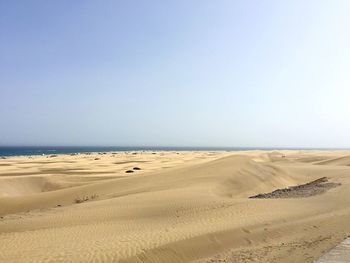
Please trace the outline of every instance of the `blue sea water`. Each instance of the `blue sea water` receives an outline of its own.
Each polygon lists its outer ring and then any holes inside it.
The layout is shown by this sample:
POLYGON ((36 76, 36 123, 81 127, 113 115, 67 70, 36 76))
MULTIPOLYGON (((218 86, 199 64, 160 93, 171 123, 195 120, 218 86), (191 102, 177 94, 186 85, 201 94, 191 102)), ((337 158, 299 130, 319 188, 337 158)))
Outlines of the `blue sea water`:
POLYGON ((28 146, 0 146, 0 156, 21 156, 40 155, 63 154, 81 153, 88 152, 109 152, 132 151, 192 151, 196 150, 201 151, 201 150, 205 151, 224 150, 232 151, 245 150, 250 148, 237 148, 203 147, 109 147, 87 146, 82 147, 74 146, 57 146, 53 147, 47 146, 36 147, 28 146))
POLYGON ((63 154, 81 153, 90 152, 104 152, 139 151, 230 151, 253 150, 286 150, 290 149, 297 150, 332 150, 328 148, 281 148, 263 147, 259 148, 247 147, 124 147, 112 146, 108 147, 104 146, 40 146, 0 146, 0 156, 21 156, 40 155, 63 154))

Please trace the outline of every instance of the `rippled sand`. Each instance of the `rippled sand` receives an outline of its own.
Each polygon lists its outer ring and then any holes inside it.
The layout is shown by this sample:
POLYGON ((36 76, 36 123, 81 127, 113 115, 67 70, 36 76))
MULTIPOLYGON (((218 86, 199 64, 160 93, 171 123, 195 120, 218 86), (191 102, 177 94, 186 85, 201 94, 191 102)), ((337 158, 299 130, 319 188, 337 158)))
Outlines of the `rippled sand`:
POLYGON ((204 262, 312 262, 350 233, 350 152, 342 151, 248 151, 244 152, 150 152, 90 154, 26 157, 13 157, 0 160, 0 262, 204 262), (260 193, 268 193, 277 189, 306 183, 325 176, 331 182, 340 185, 318 195, 300 198, 248 199, 260 193))

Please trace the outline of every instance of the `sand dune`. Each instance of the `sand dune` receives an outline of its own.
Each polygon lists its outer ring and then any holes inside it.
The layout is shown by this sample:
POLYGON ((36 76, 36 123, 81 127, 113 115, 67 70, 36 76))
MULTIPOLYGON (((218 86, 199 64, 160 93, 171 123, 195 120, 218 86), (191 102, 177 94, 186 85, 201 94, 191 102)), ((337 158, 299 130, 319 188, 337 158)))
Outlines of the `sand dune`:
POLYGON ((344 166, 350 166, 350 156, 341 156, 343 157, 339 157, 327 160, 322 161, 317 163, 317 164, 322 165, 327 165, 344 166))
POLYGON ((348 205, 350 200, 350 167, 333 160, 346 159, 350 152, 288 151, 247 151, 243 152, 176 152, 99 154, 49 157, 14 157, 0 161, 0 261, 9 262, 68 262, 224 262, 294 262, 311 262, 350 233, 350 209, 348 205), (303 198, 249 199, 253 195, 271 192, 277 189, 306 183, 326 176, 329 181, 341 185, 318 195, 303 198), (124 173, 136 167, 141 168, 131 173, 124 173), (330 160, 331 165, 317 165, 330 160))

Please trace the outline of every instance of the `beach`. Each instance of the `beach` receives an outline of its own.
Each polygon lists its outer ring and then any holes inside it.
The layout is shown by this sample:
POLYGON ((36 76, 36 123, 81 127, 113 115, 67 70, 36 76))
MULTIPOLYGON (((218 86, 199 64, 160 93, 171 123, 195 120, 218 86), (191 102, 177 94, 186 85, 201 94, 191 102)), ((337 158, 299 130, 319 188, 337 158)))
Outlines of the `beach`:
POLYGON ((253 150, 249 151, 156 151, 110 152, 33 156, 0 157, 0 262, 312 262, 350 235, 350 151, 340 150, 286 150, 272 151, 253 150))

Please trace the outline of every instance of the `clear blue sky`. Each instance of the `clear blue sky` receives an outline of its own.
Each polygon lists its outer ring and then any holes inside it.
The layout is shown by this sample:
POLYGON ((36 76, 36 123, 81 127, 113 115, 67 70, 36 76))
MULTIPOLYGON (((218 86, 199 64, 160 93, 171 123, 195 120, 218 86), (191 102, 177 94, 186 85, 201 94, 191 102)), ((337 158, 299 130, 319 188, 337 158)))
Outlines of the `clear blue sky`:
POLYGON ((0 0, 0 145, 116 145, 195 146, 350 147, 350 1, 309 0, 275 1, 192 0, 154 1, 72 1, 0 0))

